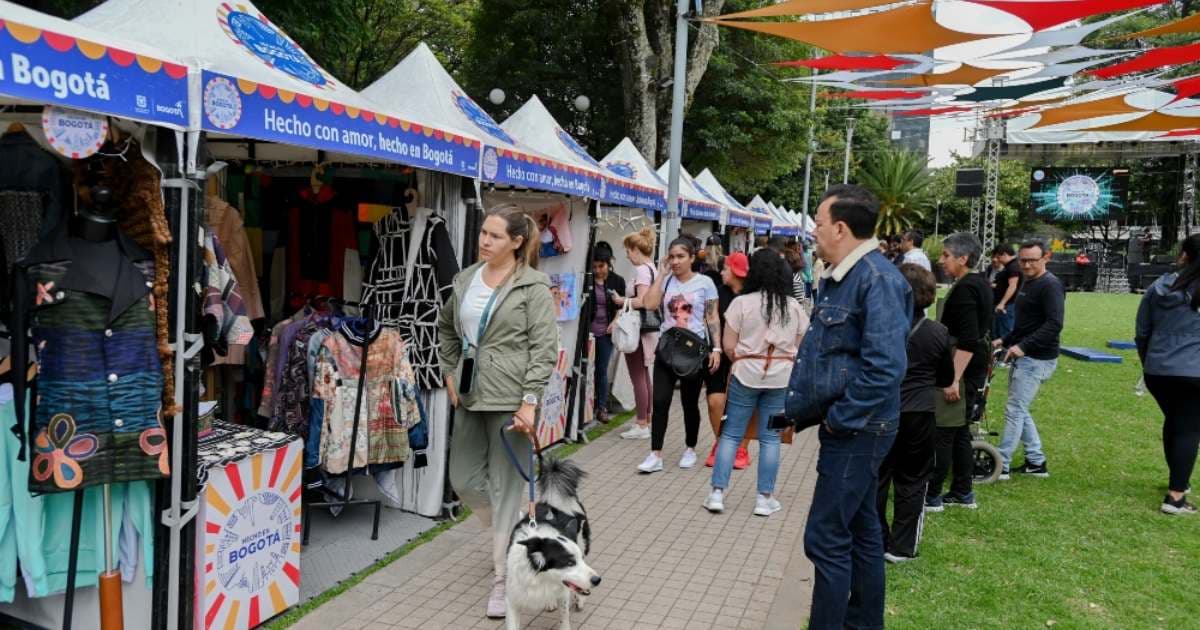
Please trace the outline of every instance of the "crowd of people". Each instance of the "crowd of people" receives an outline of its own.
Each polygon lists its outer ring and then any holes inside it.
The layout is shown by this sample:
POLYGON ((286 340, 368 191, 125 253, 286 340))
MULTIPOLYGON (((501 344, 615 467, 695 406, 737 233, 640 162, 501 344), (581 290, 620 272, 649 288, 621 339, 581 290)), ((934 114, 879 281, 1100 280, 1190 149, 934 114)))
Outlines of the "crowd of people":
MULTIPOLYGON (((748 440, 759 440, 755 514, 766 518, 783 508, 774 493, 781 446, 794 432, 817 426, 817 479, 804 538, 806 553, 816 567, 810 628, 879 627, 883 625, 885 564, 917 559, 925 515, 953 507, 977 508, 971 426, 983 412, 986 381, 992 367, 1008 368, 1009 386, 1000 446, 1002 481, 1015 474, 1048 478, 1047 460, 1031 408, 1041 386, 1056 370, 1065 310, 1064 284, 1046 269, 1052 252, 1038 239, 992 250, 990 274, 977 271, 985 251, 976 236, 961 232, 945 237, 938 265, 950 285, 934 319, 927 316, 939 290, 919 231, 901 236, 895 252, 874 237, 879 203, 869 191, 855 185, 837 185, 825 192, 816 211, 815 252, 787 239, 768 240, 750 256, 684 235, 672 241, 657 267, 653 260, 655 233, 649 229, 627 235, 621 243, 635 272, 628 282, 613 271, 614 253, 606 242, 594 246, 588 317, 600 366, 610 364, 617 320, 632 308, 639 318, 636 342, 624 353, 635 397, 635 420, 621 438, 650 440, 649 452, 636 469, 646 476, 663 471, 669 413, 677 391, 683 412, 684 441, 677 465, 685 469, 697 466, 702 391, 715 440, 705 464, 713 468, 704 508, 723 513, 732 470, 750 466, 748 440), (1024 463, 1012 465, 1019 446, 1024 463)), ((522 500, 523 482, 496 444, 502 426, 532 432, 538 400, 555 359, 547 277, 536 269, 536 225, 516 212, 490 212, 481 230, 481 262, 460 273, 440 320, 442 364, 457 416, 451 451, 450 481, 467 504, 493 526, 496 580, 488 606, 489 617, 504 615, 504 549, 522 500), (480 363, 503 370, 476 370, 480 363)), ((1162 437, 1171 480, 1161 510, 1171 515, 1196 512, 1186 497, 1200 439, 1200 234, 1183 242, 1179 272, 1162 277, 1144 297, 1137 319, 1137 343, 1148 387, 1166 416, 1162 437)), ((607 421, 608 369, 594 370, 598 418, 607 421)))

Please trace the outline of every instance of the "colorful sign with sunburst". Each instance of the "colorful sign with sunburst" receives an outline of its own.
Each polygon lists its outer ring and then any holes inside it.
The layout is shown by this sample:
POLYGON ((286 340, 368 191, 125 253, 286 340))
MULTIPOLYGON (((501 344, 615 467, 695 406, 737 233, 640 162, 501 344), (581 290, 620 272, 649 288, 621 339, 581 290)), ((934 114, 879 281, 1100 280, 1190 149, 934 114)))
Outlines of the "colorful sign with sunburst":
POLYGON ((297 439, 279 448, 258 453, 211 471, 202 496, 204 502, 198 519, 204 526, 198 537, 203 566, 197 566, 197 597, 202 606, 197 609, 198 627, 236 630, 253 628, 299 602, 300 577, 301 492, 302 444, 297 439))

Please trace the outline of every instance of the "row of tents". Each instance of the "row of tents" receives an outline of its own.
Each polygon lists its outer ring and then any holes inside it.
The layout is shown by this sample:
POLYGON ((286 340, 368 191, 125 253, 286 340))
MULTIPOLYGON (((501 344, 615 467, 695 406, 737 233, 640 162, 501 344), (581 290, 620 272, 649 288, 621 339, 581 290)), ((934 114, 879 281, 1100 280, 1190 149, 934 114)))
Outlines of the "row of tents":
MULTIPOLYGON (((536 96, 500 125, 475 102, 446 71, 429 47, 422 43, 387 74, 361 92, 349 88, 311 59, 303 49, 249 1, 195 0, 110 0, 71 21, 63 20, 0 0, 0 105, 51 104, 138 121, 186 133, 202 133, 215 142, 256 141, 278 143, 279 156, 345 162, 391 162, 469 177, 486 183, 587 197, 608 204, 661 212, 667 208, 666 164, 655 170, 628 138, 598 161, 562 128, 536 96)), ((811 219, 755 197, 748 205, 737 201, 707 168, 694 178, 684 171, 680 179, 680 216, 765 233, 799 236, 811 232, 811 219)))

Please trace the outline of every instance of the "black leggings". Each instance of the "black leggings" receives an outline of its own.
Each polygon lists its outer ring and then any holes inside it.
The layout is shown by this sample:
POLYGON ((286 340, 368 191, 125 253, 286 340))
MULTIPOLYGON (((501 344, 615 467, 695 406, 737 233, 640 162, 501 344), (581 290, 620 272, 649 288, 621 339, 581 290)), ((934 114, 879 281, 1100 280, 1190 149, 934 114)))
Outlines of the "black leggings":
POLYGON ((1151 375, 1146 373, 1145 380, 1147 388, 1156 400, 1165 417, 1162 432, 1163 448, 1169 471, 1169 490, 1183 493, 1189 486, 1200 443, 1200 378, 1151 375))
POLYGON ((922 531, 924 503, 934 458, 935 419, 933 412, 902 412, 895 442, 880 467, 878 481, 877 510, 883 534, 884 551, 915 558, 922 531), (893 521, 889 526, 886 516, 889 493, 894 484, 895 490, 893 521))
POLYGON ((656 359, 653 377, 653 410, 651 426, 651 451, 662 451, 668 423, 670 408, 676 385, 678 382, 685 425, 685 443, 688 448, 694 448, 698 441, 700 422, 699 398, 708 372, 703 369, 696 375, 688 379, 681 379, 660 359, 656 359))

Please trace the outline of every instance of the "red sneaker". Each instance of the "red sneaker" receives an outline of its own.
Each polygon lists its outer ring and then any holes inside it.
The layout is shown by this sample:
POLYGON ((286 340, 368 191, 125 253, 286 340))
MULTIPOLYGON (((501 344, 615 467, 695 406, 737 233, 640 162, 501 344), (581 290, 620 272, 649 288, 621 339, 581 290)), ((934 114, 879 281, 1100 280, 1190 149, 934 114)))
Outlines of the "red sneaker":
POLYGON ((737 470, 745 469, 749 466, 751 462, 747 448, 738 448, 733 467, 737 470))
POLYGON ((715 442, 705 462, 705 466, 711 468, 714 466, 716 457, 717 445, 715 442))

